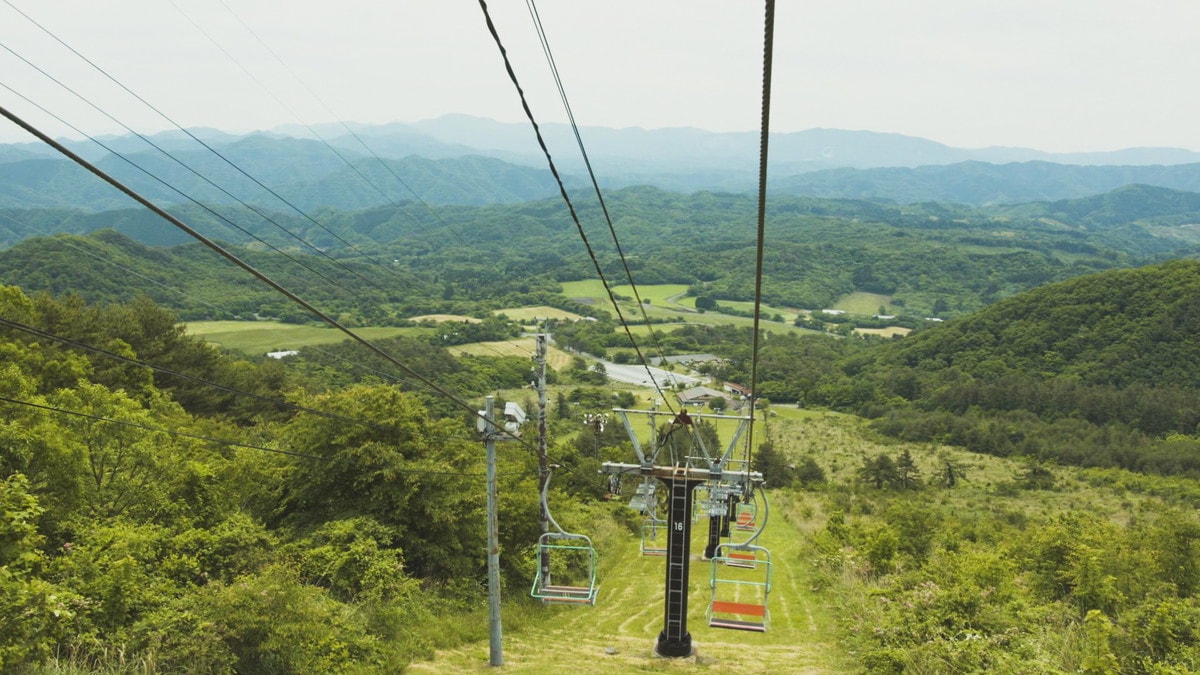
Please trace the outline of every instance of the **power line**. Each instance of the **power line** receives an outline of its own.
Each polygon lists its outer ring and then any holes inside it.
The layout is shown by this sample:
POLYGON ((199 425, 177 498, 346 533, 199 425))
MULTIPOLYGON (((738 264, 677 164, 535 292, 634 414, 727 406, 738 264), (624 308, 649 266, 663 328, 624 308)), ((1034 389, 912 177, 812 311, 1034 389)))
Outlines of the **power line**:
MULTIPOLYGON (((120 420, 28 401, 24 401, 0 396, 0 401, 56 413, 124 426, 167 435, 209 442, 222 446, 250 449, 280 455, 321 462, 331 462, 333 458, 239 442, 225 439, 147 425, 125 420, 120 420)), ((485 473, 467 472, 448 472, 423 469, 413 469, 395 468, 395 472, 406 474, 484 477, 485 473)), ((499 475, 514 475, 513 472, 499 475)))
MULTIPOLYGON (((225 2, 221 0, 221 4, 227 11, 326 111, 334 119, 339 120, 338 124, 348 132, 367 152, 437 220, 457 239, 467 247, 478 250, 426 203, 416 191, 348 125, 326 103, 248 24, 225 2)), ((297 115, 225 50, 217 45, 234 63, 273 98, 324 145, 344 162, 365 182, 370 185, 393 206, 399 209, 399 205, 339 153, 311 126, 301 121, 297 115)), ((201 29, 202 34, 208 37, 207 33, 201 29)))
MULTIPOLYGON (((106 258, 73 243, 63 236, 54 236, 39 228, 13 218, 0 211, 0 218, 44 235, 48 239, 64 245, 73 250, 113 266, 127 274, 137 277, 164 289, 205 305, 214 311, 214 316, 227 315, 234 320, 240 318, 224 309, 195 296, 181 289, 169 286, 161 281, 148 277, 133 269, 106 258)), ((378 370, 372 367, 349 358, 323 349, 315 345, 306 345, 304 349, 328 356, 370 374, 376 375, 383 380, 404 384, 416 389, 420 388, 420 383, 378 370)), ((493 353, 502 356, 509 356, 492 347, 493 353)), ((71 237, 77 235, 65 235, 71 237)))
MULTIPOLYGON (((443 395, 474 416, 479 417, 478 409, 454 396, 314 306, 222 247, 84 159, 2 106, 0 106, 0 114, 106 182, 116 188, 223 257, 252 275, 329 325, 341 331, 370 350, 403 370, 433 391, 443 395)), ((518 438, 517 440, 533 451, 532 446, 518 438)))
POLYGON ((209 442, 224 446, 247 448, 277 454, 324 462, 330 461, 330 458, 248 444, 230 440, 195 434, 141 424, 124 420, 119 420, 27 401, 0 396, 0 401, 73 416, 120 425, 143 430, 209 442))
MULTIPOLYGON (((620 243, 605 200, 602 194, 572 110, 538 12, 534 0, 527 0, 527 4, 565 110, 583 160, 624 271, 632 289, 635 301, 649 330, 648 333, 661 361, 665 363, 665 352, 658 341, 634 280, 625 255, 620 243)), ((632 344, 640 359, 642 356, 637 344, 632 344)), ((650 374, 648 366, 646 373, 650 374)))
POLYGON ((383 428, 390 428, 385 425, 359 418, 352 418, 257 394, 226 385, 209 381, 202 378, 164 367, 151 364, 124 356, 62 336, 51 333, 14 321, 0 317, 0 325, 15 329, 40 338, 56 341, 69 346, 98 354, 107 358, 131 365, 147 368, 154 371, 228 392, 300 411, 328 418, 358 424, 371 425, 383 428))
MULTIPOLYGON (((52 75, 6 45, 0 44, 2 48, 38 72, 165 156, 206 183, 229 197, 302 244, 386 294, 387 290, 379 286, 372 280, 360 274, 287 228, 267 214, 243 200, 181 160, 146 136, 136 131, 52 75)), ((334 285, 354 295, 349 289, 293 258, 285 252, 212 209, 112 148, 6 84, 0 82, 3 87, 58 121, 174 192, 207 211, 219 219, 334 285)))
POLYGON ((294 204, 250 174, 230 159, 174 120, 144 98, 132 90, 48 29, 11 3, 10 0, 2 0, 9 6, 46 34, 144 105, 241 174, 269 193, 281 202, 349 248, 370 259, 352 244, 341 237, 294 204))
MULTIPOLYGON (((501 54, 507 72, 518 93, 524 111, 532 126, 539 145, 549 165, 549 169, 557 184, 563 199, 591 260, 624 329, 640 360, 646 367, 649 375, 649 367, 640 351, 611 288, 597 259, 548 149, 511 63, 488 10, 486 0, 478 0, 484 15, 487 26, 501 54)), ((668 399, 659 386, 656 379, 651 375, 650 379, 655 389, 666 404, 669 410, 673 410, 668 399)))

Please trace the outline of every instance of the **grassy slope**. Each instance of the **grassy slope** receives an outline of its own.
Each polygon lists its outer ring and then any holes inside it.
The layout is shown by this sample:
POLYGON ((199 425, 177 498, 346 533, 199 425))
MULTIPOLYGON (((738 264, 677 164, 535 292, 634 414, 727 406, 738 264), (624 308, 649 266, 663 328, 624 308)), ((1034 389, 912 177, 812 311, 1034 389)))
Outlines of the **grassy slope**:
MULTIPOLYGON (((703 518, 693 525, 688 621, 696 656, 668 660, 652 654, 656 639, 663 626, 664 558, 640 556, 638 539, 627 537, 616 550, 600 550, 600 590, 595 607, 545 607, 528 602, 526 589, 505 589, 503 620, 519 626, 505 631, 503 642, 505 670, 526 673, 559 673, 571 670, 622 672, 667 672, 701 670, 728 673, 855 673, 856 666, 836 641, 835 614, 805 579, 803 535, 817 526, 813 509, 803 507, 804 497, 797 493, 771 492, 771 517, 759 542, 770 550, 775 577, 768 605, 771 616, 771 629, 765 634, 709 628, 704 617, 709 599, 710 563, 700 560, 708 524, 703 518)), ((831 455, 850 450, 853 418, 781 407, 770 423, 772 436, 794 437, 798 430, 825 428, 838 442, 831 447, 831 455)), ((489 651, 487 640, 440 652, 433 660, 412 665, 411 672, 453 672, 486 670, 489 651)), ((719 429, 724 442, 736 422, 722 420, 719 429)), ((763 434, 761 424, 756 423, 756 436, 763 434)))
MULTIPOLYGON (((851 664, 840 657, 829 614, 804 581, 801 565, 792 563, 801 557, 801 538, 796 535, 799 524, 791 520, 791 500, 784 497, 777 508, 780 512, 759 540, 771 550, 775 572, 773 592, 768 602, 773 623, 766 634, 709 628, 704 618, 709 595, 710 563, 699 560, 708 523, 703 519, 693 525, 688 624, 697 655, 681 659, 664 659, 652 655, 655 641, 663 626, 663 590, 664 558, 640 556, 637 541, 630 537, 618 550, 601 552, 603 572, 595 607, 531 607, 525 596, 528 589, 508 589, 504 612, 522 622, 522 629, 505 632, 503 641, 505 669, 512 672, 559 673, 575 670, 621 672, 659 672, 710 668, 720 672, 777 672, 800 673, 851 672, 851 664)), ((488 645, 486 641, 439 653, 434 660, 412 665, 412 672, 470 671, 487 669, 488 645)))

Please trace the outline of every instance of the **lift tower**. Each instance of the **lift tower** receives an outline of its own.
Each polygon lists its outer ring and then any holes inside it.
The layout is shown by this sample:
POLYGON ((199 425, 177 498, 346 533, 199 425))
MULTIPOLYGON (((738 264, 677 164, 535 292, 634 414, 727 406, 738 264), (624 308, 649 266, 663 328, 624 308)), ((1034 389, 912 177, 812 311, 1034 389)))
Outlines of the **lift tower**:
MULTIPOLYGON (((697 486, 710 482, 716 483, 761 484, 763 475, 745 470, 729 469, 734 442, 722 456, 712 456, 701 442, 697 443, 699 453, 678 458, 672 467, 654 464, 662 445, 656 442, 649 457, 643 450, 627 416, 631 414, 650 414, 652 428, 656 411, 613 409, 626 428, 639 462, 635 464, 606 462, 602 464, 601 472, 612 475, 634 475, 654 477, 668 486, 667 528, 668 532, 664 596, 664 626, 658 637, 655 652, 663 657, 686 657, 693 653, 691 636, 687 628, 687 617, 691 527, 694 491, 697 486)), ((715 415, 690 415, 684 410, 672 418, 671 429, 689 427, 694 440, 698 438, 693 427, 695 417, 726 417, 715 415)))

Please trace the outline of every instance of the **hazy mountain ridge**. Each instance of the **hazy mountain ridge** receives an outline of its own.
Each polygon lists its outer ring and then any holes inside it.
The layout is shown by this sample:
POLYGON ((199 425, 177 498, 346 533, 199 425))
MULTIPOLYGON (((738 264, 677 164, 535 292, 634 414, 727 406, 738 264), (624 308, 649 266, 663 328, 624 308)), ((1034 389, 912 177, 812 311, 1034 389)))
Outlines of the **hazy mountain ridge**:
MULTIPOLYGON (((110 148, 201 202, 225 205, 236 201, 179 163, 184 162, 236 197, 267 208, 279 208, 279 200, 255 183, 259 181, 302 208, 357 209, 409 200, 443 204, 509 203, 550 197, 557 193, 529 126, 461 116, 449 116, 412 124, 368 125, 322 125, 240 135, 209 129, 166 132, 147 137, 180 161, 165 157, 135 135, 100 138, 110 148), (218 157, 192 139, 193 135, 218 152, 218 157), (356 174, 371 175, 371 186, 356 174)), ((924 139, 876 132, 813 129, 771 137, 770 189, 776 193, 908 203, 927 201, 991 204, 1074 198, 1103 193, 1132 182, 1200 192, 1200 154, 1180 149, 1137 148, 1111 152, 1058 155, 1020 148, 959 149, 924 139)), ((645 184, 685 193, 704 191, 752 192, 757 184, 758 143, 756 133, 716 133, 695 129, 623 129, 583 128, 581 132, 600 183, 606 190, 645 184)), ((44 146, 33 144, 0 145, 0 208, 82 208, 94 211, 125 207, 128 200, 44 146)), ((89 142, 74 141, 66 145, 152 199, 167 205, 187 200, 122 159, 89 142)), ((570 127, 544 124, 543 135, 568 186, 588 183, 570 127)))

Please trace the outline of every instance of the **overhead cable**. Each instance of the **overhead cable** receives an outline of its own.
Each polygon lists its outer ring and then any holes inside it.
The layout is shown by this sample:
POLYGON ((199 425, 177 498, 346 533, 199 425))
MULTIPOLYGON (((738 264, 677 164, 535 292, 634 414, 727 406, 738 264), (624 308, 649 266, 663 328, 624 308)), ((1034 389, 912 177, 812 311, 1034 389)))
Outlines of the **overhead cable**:
MULTIPOLYGON (((339 322, 324 312, 239 258, 219 244, 208 238, 67 148, 4 107, 0 105, 0 114, 56 150, 194 238, 230 262, 238 266, 326 323, 344 333, 352 339, 401 369, 430 389, 444 396, 475 417, 482 417, 476 408, 454 396, 339 322)), ((520 438, 513 439, 532 450, 532 446, 520 438)), ((501 434, 510 435, 501 430, 501 434)))
MULTIPOLYGON (((632 289, 636 304, 648 329, 648 333, 662 363, 666 363, 666 355, 658 340, 639 292, 604 199, 574 116, 560 75, 534 0, 527 0, 527 5, 545 54, 571 127, 602 212, 627 279, 632 289)), ((652 381, 654 377, 636 342, 632 341, 632 334, 630 334, 631 343, 652 381)))
MULTIPOLYGON (((588 255, 630 341, 638 352, 639 359, 645 364, 645 359, 637 348, 630 328, 621 310, 613 291, 593 250, 553 160, 512 65, 488 10, 485 0, 478 0, 489 30, 500 52, 507 72, 518 93, 525 113, 532 126, 539 145, 548 163, 550 171, 558 186, 562 198, 582 240, 588 255)), ((651 376, 651 381, 668 408, 673 410, 668 399, 659 386, 655 377, 651 376)))
POLYGON ((763 68, 759 175, 758 188, 755 285, 753 319, 753 335, 750 385, 751 390, 750 407, 750 422, 748 428, 748 462, 752 460, 753 446, 754 415, 758 394, 757 370, 759 361, 760 329, 765 231, 765 209, 766 201, 771 84, 772 76, 774 21, 775 0, 765 0, 763 68))
MULTIPOLYGON (((110 418, 77 411, 69 410, 54 406, 0 396, 0 401, 70 416, 78 417, 158 433, 208 442, 225 447, 243 448, 308 460, 323 462, 333 461, 334 458, 244 443, 236 441, 147 425, 129 421, 110 418)), ((425 469, 411 469, 397 468, 393 471, 404 474, 436 475, 482 477, 487 474, 475 472, 462 472, 436 471, 425 469)), ((497 475, 513 475, 511 472, 497 475)))

